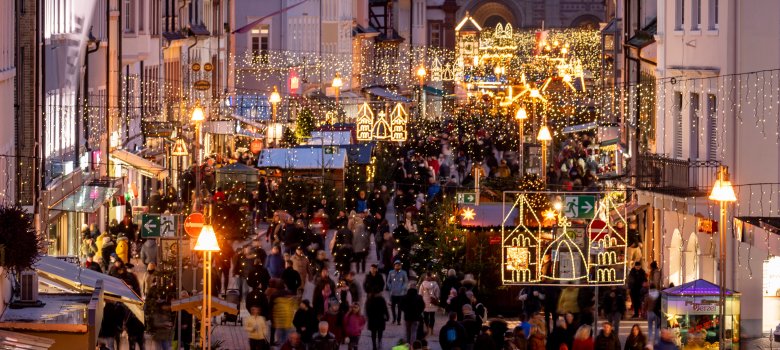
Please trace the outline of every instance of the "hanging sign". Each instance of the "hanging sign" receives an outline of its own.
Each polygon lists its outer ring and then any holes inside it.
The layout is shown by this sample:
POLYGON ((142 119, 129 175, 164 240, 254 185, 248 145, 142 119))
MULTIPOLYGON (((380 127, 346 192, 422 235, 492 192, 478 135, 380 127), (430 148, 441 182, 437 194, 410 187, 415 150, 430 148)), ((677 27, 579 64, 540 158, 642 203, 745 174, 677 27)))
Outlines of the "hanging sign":
POLYGON ((198 80, 193 83, 193 88, 196 90, 203 91, 208 90, 211 86, 210 82, 206 80, 198 80))
POLYGON ((717 233, 718 231, 718 222, 713 220, 702 218, 697 218, 697 231, 700 232, 710 234, 717 233))

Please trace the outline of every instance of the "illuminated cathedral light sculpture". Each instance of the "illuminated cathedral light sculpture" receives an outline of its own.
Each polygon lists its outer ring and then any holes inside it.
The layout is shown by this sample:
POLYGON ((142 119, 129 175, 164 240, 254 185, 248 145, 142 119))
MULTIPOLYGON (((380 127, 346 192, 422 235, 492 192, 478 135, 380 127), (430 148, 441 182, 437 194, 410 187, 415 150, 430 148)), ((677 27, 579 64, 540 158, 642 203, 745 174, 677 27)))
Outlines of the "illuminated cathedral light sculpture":
POLYGON ((391 141, 406 141, 407 137, 407 125, 408 115, 406 111, 401 103, 397 103, 391 112, 390 117, 391 141))
POLYGON ((374 124, 374 114, 368 103, 364 102, 359 108, 358 115, 356 122, 357 135, 356 136, 358 141, 369 141, 373 139, 373 135, 372 131, 374 124))

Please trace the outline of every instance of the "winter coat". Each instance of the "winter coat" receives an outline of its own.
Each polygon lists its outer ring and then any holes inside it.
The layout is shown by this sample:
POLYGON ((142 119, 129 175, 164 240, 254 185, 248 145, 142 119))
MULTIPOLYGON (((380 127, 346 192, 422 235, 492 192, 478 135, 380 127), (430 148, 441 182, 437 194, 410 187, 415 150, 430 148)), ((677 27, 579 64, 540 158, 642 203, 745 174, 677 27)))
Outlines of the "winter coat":
POLYGON ((150 263, 158 264, 158 248, 157 243, 155 239, 147 239, 144 243, 141 248, 140 257, 144 265, 148 265, 150 263))
POLYGON ((265 266, 270 274, 271 278, 281 278, 282 273, 284 269, 284 260, 280 252, 275 254, 271 254, 267 256, 265 262, 265 266))
POLYGON ((617 331, 613 331, 608 337, 601 330, 595 341, 595 350, 621 350, 620 342, 618 336, 617 331))
POLYGON ((289 329, 293 328, 293 319, 295 311, 298 305, 298 298, 294 295, 282 295, 284 296, 279 296, 273 299, 272 308, 272 323, 275 329, 289 329))
POLYGON ((654 347, 655 350, 677 350, 680 348, 673 342, 671 342, 667 340, 661 339, 654 347))
POLYGON ((304 309, 299 309, 294 313, 293 324, 295 327, 297 332, 301 335, 303 341, 308 343, 315 331, 316 332, 318 327, 318 323, 317 316, 313 309, 303 310, 304 309))
POLYGON ((285 268, 282 274, 281 278, 284 282, 287 289, 291 291, 296 291, 302 286, 302 282, 301 275, 293 268, 285 268))
POLYGON ((342 343, 344 338, 344 334, 343 319, 340 312, 327 311, 322 317, 320 321, 326 321, 329 325, 328 329, 335 337, 338 344, 342 343))
POLYGON ((353 225, 352 230, 352 248, 355 253, 362 253, 367 251, 370 246, 370 233, 366 229, 366 227, 362 219, 356 218, 353 225))
POLYGON ((382 292, 385 288, 385 280, 383 275, 378 271, 375 276, 370 273, 366 274, 363 285, 364 291, 368 294, 377 294, 382 292))
POLYGON ((257 316, 250 315, 244 319, 244 329, 246 330, 248 338, 251 339, 260 340, 267 339, 268 326, 265 317, 259 315, 257 316))
POLYGON ((129 243, 127 237, 119 237, 117 241, 116 249, 116 253, 119 258, 125 263, 129 263, 129 243))
POLYGON ((97 257, 104 257, 104 260, 108 260, 110 258, 110 254, 108 255, 103 255, 102 253, 102 249, 107 237, 108 239, 110 236, 106 231, 95 238, 95 245, 97 250, 94 258, 96 261, 97 257))
POLYGON ((546 350, 545 347, 545 338, 543 335, 539 334, 534 334, 529 338, 528 345, 528 350, 546 350))
POLYGON ((546 346, 547 350, 559 350, 561 344, 567 344, 567 347, 569 342, 567 338, 567 333, 565 329, 559 327, 555 327, 552 333, 548 336, 548 340, 546 346))
POLYGON ((425 304, 422 297, 418 293, 417 289, 412 288, 407 291, 406 296, 402 299, 401 306, 403 312, 404 320, 409 322, 420 321, 422 320, 422 314, 425 307, 425 304))
POLYGON ((345 315, 343 320, 344 332, 347 337, 360 336, 361 332, 364 327, 366 323, 366 318, 358 313, 354 313, 350 312, 345 315))
POLYGON ((557 310, 558 314, 564 314, 568 312, 577 315, 580 311, 578 301, 579 288, 575 287, 567 287, 562 290, 558 301, 558 305, 557 310))
POLYGON ((387 307, 387 302, 380 294, 369 299, 366 303, 366 310, 365 310, 368 320, 368 329, 374 331, 385 330, 386 324, 390 316, 387 307))
POLYGON ((170 313, 165 311, 161 311, 153 314, 151 321, 151 332, 154 340, 159 341, 168 340, 172 339, 172 323, 170 313))
POLYGON ((638 336, 629 335, 624 346, 624 350, 644 350, 647 343, 646 337, 642 334, 636 335, 638 336))
POLYGON ((87 257, 94 256, 96 255, 98 250, 94 242, 89 242, 86 240, 82 240, 82 241, 80 249, 80 256, 82 259, 86 259, 87 257))
POLYGON ((438 284, 434 281, 425 281, 421 284, 419 292, 422 296, 425 303, 424 312, 436 312, 439 308, 439 306, 432 303, 432 298, 438 298, 440 293, 438 284))
POLYGON ((308 279, 308 272, 309 262, 308 258, 304 255, 298 255, 297 253, 292 255, 291 259, 292 261, 293 269, 299 273, 300 277, 304 281, 308 279))
POLYGON ((463 344, 473 344, 477 336, 480 332, 482 324, 482 322, 476 318, 476 315, 471 314, 469 315, 465 315, 463 320, 460 323, 464 329, 465 332, 463 340, 463 344))
POLYGON ((443 282, 441 286, 439 300, 442 301, 446 301, 450 293, 451 289, 455 289, 457 291, 461 285, 459 279, 455 276, 448 276, 443 282))
POLYGON ((402 296, 407 293, 407 289, 408 279, 406 271, 402 270, 397 271, 393 268, 388 274, 386 286, 387 290, 390 291, 390 296, 402 296))
POLYGON ((590 337, 586 339, 576 339, 573 341, 573 345, 571 350, 594 350, 594 338, 590 337))
POLYGON ((271 277, 268 270, 262 265, 258 264, 256 265, 252 265, 246 270, 248 271, 247 284, 252 288, 258 288, 264 290, 268 287, 271 277))

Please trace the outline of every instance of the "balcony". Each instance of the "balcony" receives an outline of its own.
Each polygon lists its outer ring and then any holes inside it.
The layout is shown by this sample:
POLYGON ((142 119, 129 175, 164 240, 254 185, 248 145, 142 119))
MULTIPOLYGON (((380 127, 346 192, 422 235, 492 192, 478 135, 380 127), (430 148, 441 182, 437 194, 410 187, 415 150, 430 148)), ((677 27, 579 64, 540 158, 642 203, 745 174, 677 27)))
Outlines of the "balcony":
POLYGON ((720 165, 720 161, 699 161, 675 159, 655 154, 641 154, 637 160, 636 183, 637 189, 646 190, 683 197, 698 197, 707 196, 716 179, 717 170, 720 165))

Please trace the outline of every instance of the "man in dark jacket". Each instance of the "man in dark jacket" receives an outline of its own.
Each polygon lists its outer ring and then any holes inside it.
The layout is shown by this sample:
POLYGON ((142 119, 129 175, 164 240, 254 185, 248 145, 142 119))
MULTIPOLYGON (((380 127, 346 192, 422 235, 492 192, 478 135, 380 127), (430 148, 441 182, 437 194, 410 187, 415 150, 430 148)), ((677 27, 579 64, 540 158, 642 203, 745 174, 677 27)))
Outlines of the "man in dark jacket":
POLYGON ((300 287, 302 282, 300 274, 292 267, 292 261, 288 259, 285 263, 285 268, 282 274, 281 279, 283 280, 286 287, 289 291, 296 293, 300 287))
POLYGON ((470 304, 462 305, 462 310, 464 317, 460 324, 464 328, 465 334, 462 342, 464 349, 473 348, 475 340, 481 329, 482 323, 477 317, 470 304))
POLYGON ((374 296, 383 292, 385 288, 385 279, 383 275, 379 273, 377 264, 372 264, 370 268, 369 272, 365 277, 363 287, 366 294, 366 300, 367 300, 374 296))
POLYGON ((635 262, 633 269, 630 271, 628 280, 629 284, 631 301, 634 312, 632 317, 635 318, 639 317, 639 312, 641 308, 642 302, 642 290, 645 285, 647 281, 647 276, 645 272, 642 267, 640 262, 635 262))
POLYGON ((406 339, 409 344, 413 343, 417 337, 417 331, 419 324, 422 320, 422 316, 425 306, 423 298, 418 294, 418 290, 412 286, 407 292, 401 302, 406 329, 406 339))
POLYGON ((612 286, 609 292, 604 296, 602 304, 605 316, 614 328, 619 329, 621 320, 626 311, 626 305, 625 307, 626 299, 625 290, 621 287, 612 286))
POLYGON ((450 293, 451 289, 459 290, 461 284, 454 269, 450 269, 447 273, 447 277, 445 279, 442 283, 440 290, 440 294, 439 299, 441 301, 446 301, 450 293))
MULTIPOLYGON (((457 313, 453 312, 449 312, 449 321, 440 329, 439 340, 442 350, 458 349, 462 349, 465 345, 467 334, 464 328, 457 320, 457 313)), ((471 343, 473 344, 473 339, 471 339, 471 343)))
POLYGON ((321 321, 318 326, 319 330, 317 333, 312 336, 311 347, 310 345, 309 349, 314 350, 337 350, 339 346, 333 333, 329 332, 329 326, 327 321, 321 321))
POLYGON ((263 266, 262 262, 259 258, 255 258, 253 264, 248 268, 247 277, 247 282, 250 288, 255 289, 259 288, 264 291, 267 289, 270 279, 270 274, 267 269, 263 266))
POLYGON ((613 325, 609 322, 606 321, 602 323, 602 329, 597 337, 595 341, 595 350, 621 350, 620 340, 617 333, 613 331, 613 325))

